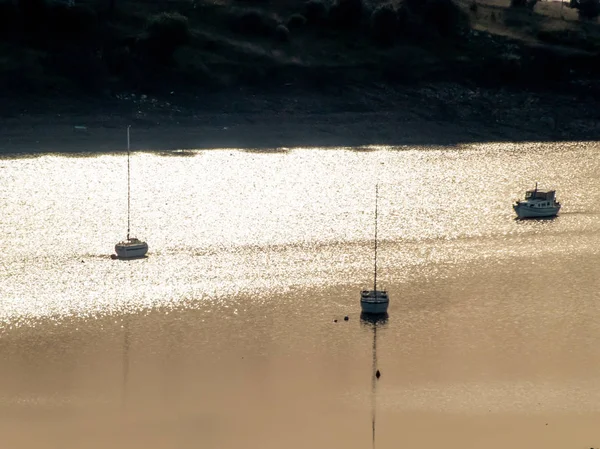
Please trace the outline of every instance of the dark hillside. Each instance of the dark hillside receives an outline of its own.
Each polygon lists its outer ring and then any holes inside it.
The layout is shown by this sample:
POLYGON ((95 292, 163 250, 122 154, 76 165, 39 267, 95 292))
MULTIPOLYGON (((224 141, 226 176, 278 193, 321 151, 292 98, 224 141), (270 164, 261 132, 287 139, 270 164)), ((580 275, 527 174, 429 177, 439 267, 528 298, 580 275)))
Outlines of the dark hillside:
POLYGON ((512 104, 511 113, 527 114, 532 104, 555 104, 536 115, 563 115, 581 112, 587 118, 597 118, 599 108, 594 107, 600 93, 600 25, 589 0, 569 5, 559 3, 513 0, 407 0, 399 1, 331 0, 191 0, 169 1, 131 0, 86 0, 72 4, 48 0, 0 0, 0 92, 3 115, 45 110, 70 111, 96 107, 124 107, 129 110, 161 107, 163 111, 249 109, 255 112, 275 103, 289 111, 330 110, 353 112, 381 110, 397 107, 416 107, 420 101, 428 119, 458 119, 463 116, 484 118, 508 114, 502 104, 512 104), (529 101, 532 95, 556 100, 529 101), (405 106, 400 98, 411 98, 405 106), (137 103, 130 101, 134 93, 137 103))

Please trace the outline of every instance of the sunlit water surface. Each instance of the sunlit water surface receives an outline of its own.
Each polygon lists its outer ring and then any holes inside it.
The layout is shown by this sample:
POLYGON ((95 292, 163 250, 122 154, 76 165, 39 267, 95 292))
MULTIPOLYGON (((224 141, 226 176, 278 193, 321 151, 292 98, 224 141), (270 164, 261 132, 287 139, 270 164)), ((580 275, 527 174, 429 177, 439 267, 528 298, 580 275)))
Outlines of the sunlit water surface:
POLYGON ((0 158, 0 431, 10 448, 356 448, 373 446, 372 417, 376 410, 376 447, 578 448, 600 445, 600 320, 600 145, 592 143, 486 144, 452 148, 293 149, 261 152, 230 150, 132 154, 132 233, 150 243, 148 259, 130 261, 110 260, 115 243, 125 236, 127 227, 127 162, 125 154, 13 157, 0 158), (359 320, 358 290, 372 285, 375 184, 379 183, 379 283, 391 293, 389 320, 378 325, 376 363, 383 375, 372 388, 373 325, 359 320), (564 208, 555 220, 516 221, 510 204, 536 182, 555 189, 564 208))

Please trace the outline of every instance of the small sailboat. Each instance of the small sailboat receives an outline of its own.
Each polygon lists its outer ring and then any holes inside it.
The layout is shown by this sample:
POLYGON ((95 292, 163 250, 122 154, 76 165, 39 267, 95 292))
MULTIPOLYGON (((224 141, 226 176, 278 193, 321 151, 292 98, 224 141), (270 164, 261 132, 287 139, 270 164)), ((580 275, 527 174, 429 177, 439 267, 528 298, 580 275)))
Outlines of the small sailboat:
POLYGON ((361 291, 361 309, 363 314, 386 314, 389 303, 389 299, 387 291, 377 289, 377 238, 378 200, 378 185, 376 185, 375 212, 375 227, 374 250, 374 285, 373 290, 365 290, 361 291))
POLYGON ((130 200, 131 196, 130 191, 130 125, 127 126, 127 151, 128 183, 128 203, 127 207, 128 211, 127 222, 127 239, 115 244, 116 258, 123 259, 127 259, 140 258, 145 256, 148 250, 148 246, 146 242, 134 237, 130 237, 130 200))
POLYGON ((513 204, 513 208, 519 219, 528 218, 536 218, 553 217, 557 215, 562 205, 556 200, 556 190, 538 190, 538 185, 536 181, 535 189, 526 191, 525 198, 524 200, 518 200, 513 204))

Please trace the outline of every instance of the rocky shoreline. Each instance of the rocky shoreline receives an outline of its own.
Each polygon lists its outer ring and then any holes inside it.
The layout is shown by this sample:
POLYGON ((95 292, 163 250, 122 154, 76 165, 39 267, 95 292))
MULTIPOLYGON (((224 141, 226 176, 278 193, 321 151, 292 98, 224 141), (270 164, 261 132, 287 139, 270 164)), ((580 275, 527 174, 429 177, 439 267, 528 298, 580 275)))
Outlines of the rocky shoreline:
POLYGON ((133 149, 153 151, 183 149, 229 148, 332 147, 378 145, 455 145, 464 143, 501 141, 598 140, 600 136, 600 109, 596 100, 584 96, 508 90, 473 88, 450 84, 397 88, 378 86, 331 89, 321 92, 296 90, 290 85, 286 91, 264 93, 241 90, 237 92, 209 92, 193 96, 174 92, 169 98, 155 98, 144 95, 121 93, 108 100, 80 100, 33 103, 16 99, 4 104, 0 129, 0 153, 85 152, 117 151, 123 147, 123 135, 116 130, 131 124, 134 130, 133 149))

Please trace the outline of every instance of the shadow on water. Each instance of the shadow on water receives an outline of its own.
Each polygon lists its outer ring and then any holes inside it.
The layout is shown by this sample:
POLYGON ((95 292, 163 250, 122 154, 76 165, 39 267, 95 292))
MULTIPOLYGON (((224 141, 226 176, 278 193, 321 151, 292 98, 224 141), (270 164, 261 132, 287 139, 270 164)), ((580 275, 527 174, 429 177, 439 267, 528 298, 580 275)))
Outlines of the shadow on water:
POLYGON ((127 261, 144 260, 149 258, 149 256, 147 255, 140 256, 134 257, 120 257, 115 254, 112 254, 109 256, 112 260, 127 261))
POLYGON ((363 146, 349 147, 345 148, 353 151, 356 152, 366 153, 380 151, 384 146, 387 150, 387 146, 369 145, 361 145, 363 146))
POLYGON ((155 151, 144 151, 144 153, 156 154, 160 156, 169 157, 194 157, 198 156, 201 152, 191 149, 179 149, 181 150, 155 151))
POLYGON ((270 148, 240 148, 240 151, 242 151, 245 153, 270 154, 287 154, 294 150, 293 148, 283 147, 274 147, 270 148))
POLYGON ((521 222, 525 223, 530 222, 546 222, 550 221, 550 222, 558 219, 558 216, 554 216, 550 217, 539 217, 523 218, 515 217, 514 220, 516 222, 521 222))
POLYGON ((75 159, 90 159, 105 156, 114 156, 122 154, 122 152, 111 149, 102 148, 88 151, 80 151, 82 150, 68 152, 51 149, 46 149, 42 151, 37 151, 33 150, 27 151, 3 152, 0 148, 0 160, 15 160, 40 158, 46 156, 61 157, 75 159))
MULTIPOLYGON (((514 120, 501 123, 491 116, 470 121, 458 121, 453 113, 438 115, 429 109, 416 114, 411 118, 373 112, 348 115, 349 106, 333 114, 311 113, 282 117, 280 113, 266 114, 257 122, 239 124, 248 115, 238 112, 224 121, 214 119, 201 124, 189 115, 188 120, 159 124, 152 121, 142 123, 125 115, 116 114, 110 124, 85 119, 90 122, 78 127, 64 121, 58 122, 43 119, 32 122, 25 118, 0 125, 0 159, 32 157, 43 154, 54 154, 66 157, 94 157, 101 154, 113 154, 124 149, 123 131, 129 123, 135 126, 135 140, 131 151, 165 152, 165 156, 196 157, 194 150, 225 149, 237 149, 249 152, 272 153, 286 152, 296 148, 349 149, 360 152, 376 151, 376 147, 393 147, 399 149, 417 147, 453 147, 476 143, 575 142, 598 142, 599 134, 597 123, 583 111, 562 124, 560 129, 555 129, 534 118, 529 124, 514 120)), ((541 119, 551 112, 535 111, 541 119)), ((531 94, 525 94, 528 100, 531 94)))
POLYGON ((372 367, 371 390, 372 425, 372 447, 375 449, 376 425, 376 414, 377 384, 381 374, 378 368, 377 359, 377 329, 388 324, 388 314, 380 315, 374 315, 362 313, 360 317, 361 325, 371 329, 373 334, 372 353, 372 367))

